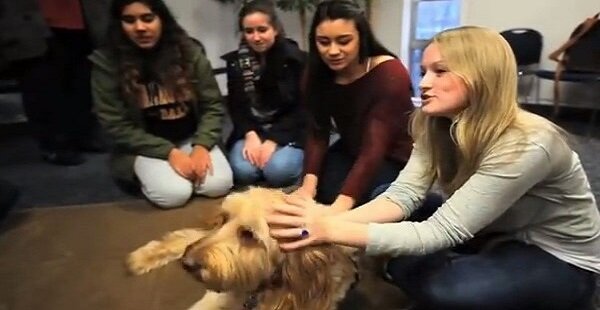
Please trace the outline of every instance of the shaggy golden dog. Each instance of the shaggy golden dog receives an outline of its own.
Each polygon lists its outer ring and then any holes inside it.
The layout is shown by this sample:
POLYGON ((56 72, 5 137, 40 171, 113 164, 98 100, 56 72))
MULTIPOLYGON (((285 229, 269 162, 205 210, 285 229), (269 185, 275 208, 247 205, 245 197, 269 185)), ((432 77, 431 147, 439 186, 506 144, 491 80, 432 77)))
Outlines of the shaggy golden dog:
POLYGON ((207 292, 202 299, 190 308, 207 310, 220 309, 298 310, 315 309, 324 310, 335 309, 357 278, 357 269, 352 249, 331 245, 314 246, 287 253, 280 251, 277 243, 269 234, 269 230, 265 218, 268 206, 283 201, 284 193, 280 191, 261 188, 252 188, 244 192, 231 194, 224 199, 220 216, 220 225, 213 230, 193 229, 185 229, 169 233, 161 241, 152 241, 128 255, 127 263, 129 270, 135 274, 142 274, 180 258, 185 268, 206 286, 207 292))

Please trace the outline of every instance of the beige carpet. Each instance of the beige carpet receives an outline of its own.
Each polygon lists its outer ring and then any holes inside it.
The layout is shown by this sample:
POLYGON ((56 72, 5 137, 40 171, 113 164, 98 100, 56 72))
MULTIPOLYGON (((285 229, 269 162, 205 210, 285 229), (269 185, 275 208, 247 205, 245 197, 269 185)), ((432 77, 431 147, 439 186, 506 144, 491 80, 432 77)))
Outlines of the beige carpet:
MULTIPOLYGON (((171 310, 186 309, 202 296, 204 292, 201 285, 188 276, 178 264, 172 264, 143 276, 135 277, 127 274, 123 263, 126 253, 170 230, 199 226, 207 221, 218 207, 220 200, 203 199, 185 208, 166 211, 158 210, 142 200, 116 203, 28 210, 14 215, 3 225, 0 234, 0 310, 27 310, 38 309, 51 310, 76 309, 95 310, 100 309, 155 310, 164 309, 171 310)), ((368 276, 349 297, 342 309, 398 309, 405 303, 402 293, 387 284, 368 276)))

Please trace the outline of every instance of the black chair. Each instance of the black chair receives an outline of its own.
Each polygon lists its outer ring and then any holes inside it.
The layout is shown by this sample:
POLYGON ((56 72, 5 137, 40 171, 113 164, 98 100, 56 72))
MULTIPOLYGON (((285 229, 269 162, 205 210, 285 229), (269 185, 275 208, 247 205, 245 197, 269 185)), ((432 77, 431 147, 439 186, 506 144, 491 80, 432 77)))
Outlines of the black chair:
MULTIPOLYGON (((568 70, 566 71, 562 71, 557 81, 556 78, 556 71, 552 70, 545 70, 541 69, 534 73, 538 78, 537 82, 536 101, 539 101, 540 93, 540 80, 543 79, 554 81, 553 95, 554 107, 552 115, 554 119, 558 118, 560 111, 561 99, 559 82, 567 82, 580 83, 590 85, 594 89, 600 89, 600 73, 585 72, 568 70)), ((600 105, 595 102, 591 102, 581 105, 572 105, 575 107, 587 109, 591 109, 591 115, 589 121, 587 133, 588 137, 592 134, 600 105)))
POLYGON ((539 66, 543 44, 543 38, 540 32, 529 28, 514 28, 503 31, 500 33, 511 46, 517 62, 519 79, 523 80, 524 77, 529 76, 525 82, 524 91, 527 99, 533 84, 534 75, 539 66))
MULTIPOLYGON (((539 81, 542 79, 552 80, 554 82, 553 93, 553 118, 558 118, 561 105, 567 105, 562 102, 561 89, 562 82, 571 82, 590 85, 584 89, 598 90, 600 85, 600 12, 592 17, 586 19, 575 28, 566 42, 548 55, 550 59, 557 62, 557 66, 555 70, 539 70, 535 73, 538 78, 538 88, 537 97, 539 101, 539 81)), ((592 110, 588 135, 592 131, 600 105, 596 100, 591 100, 582 104, 570 105, 570 106, 588 109, 592 110)))

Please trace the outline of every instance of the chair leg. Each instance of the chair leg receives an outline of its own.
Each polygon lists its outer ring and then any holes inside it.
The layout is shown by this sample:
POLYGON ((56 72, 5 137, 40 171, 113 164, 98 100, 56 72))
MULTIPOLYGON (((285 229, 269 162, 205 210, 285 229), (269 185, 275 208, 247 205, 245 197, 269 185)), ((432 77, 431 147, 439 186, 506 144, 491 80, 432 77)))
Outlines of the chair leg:
POLYGON ((559 91, 560 86, 558 81, 555 81, 554 83, 553 94, 553 106, 554 106, 552 115, 552 119, 557 122, 560 109, 560 89, 559 91))
POLYGON ((525 76, 526 80, 525 81, 525 103, 530 104, 532 103, 530 102, 529 102, 531 94, 532 89, 534 85, 534 81, 535 77, 534 75, 528 75, 530 76, 525 76))
POLYGON ((541 83, 541 79, 537 76, 535 76, 536 81, 535 100, 535 104, 541 104, 540 100, 540 96, 541 90, 540 92, 541 83))

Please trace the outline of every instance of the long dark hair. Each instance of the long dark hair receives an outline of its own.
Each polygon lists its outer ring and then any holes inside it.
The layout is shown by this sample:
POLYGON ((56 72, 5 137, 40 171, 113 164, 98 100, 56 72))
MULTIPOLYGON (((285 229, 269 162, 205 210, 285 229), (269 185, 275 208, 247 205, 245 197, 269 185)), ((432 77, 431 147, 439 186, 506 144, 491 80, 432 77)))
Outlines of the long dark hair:
POLYGON ((354 21, 354 23, 359 35, 359 63, 363 64, 368 57, 382 55, 389 55, 396 58, 398 57, 382 45, 376 38, 366 17, 364 10, 355 2, 351 0, 327 0, 320 3, 317 7, 310 27, 309 38, 309 53, 308 70, 306 88, 306 97, 311 120, 317 128, 327 127, 329 123, 330 112, 328 111, 328 107, 321 102, 323 92, 328 88, 335 78, 335 72, 328 67, 326 63, 322 60, 317 48, 316 39, 316 29, 323 21, 341 19, 354 21))
POLYGON ((238 30, 243 33, 243 19, 247 16, 254 13, 263 13, 269 17, 271 26, 277 31, 277 39, 285 37, 285 33, 283 25, 280 20, 276 12, 275 6, 272 1, 268 0, 256 0, 247 3, 243 5, 238 14, 238 30))
POLYGON ((172 92, 178 102, 195 98, 191 85, 190 78, 193 66, 189 60, 192 54, 192 42, 186 32, 177 22, 165 3, 161 0, 113 0, 110 11, 110 21, 108 29, 108 48, 116 59, 121 85, 121 90, 127 102, 139 105, 141 103, 137 101, 136 92, 140 87, 140 81, 150 75, 154 78, 164 87, 172 92), (162 34, 155 46, 150 50, 143 50, 130 40, 124 32, 121 25, 121 17, 124 7, 136 2, 142 3, 160 18, 162 25, 162 34))

